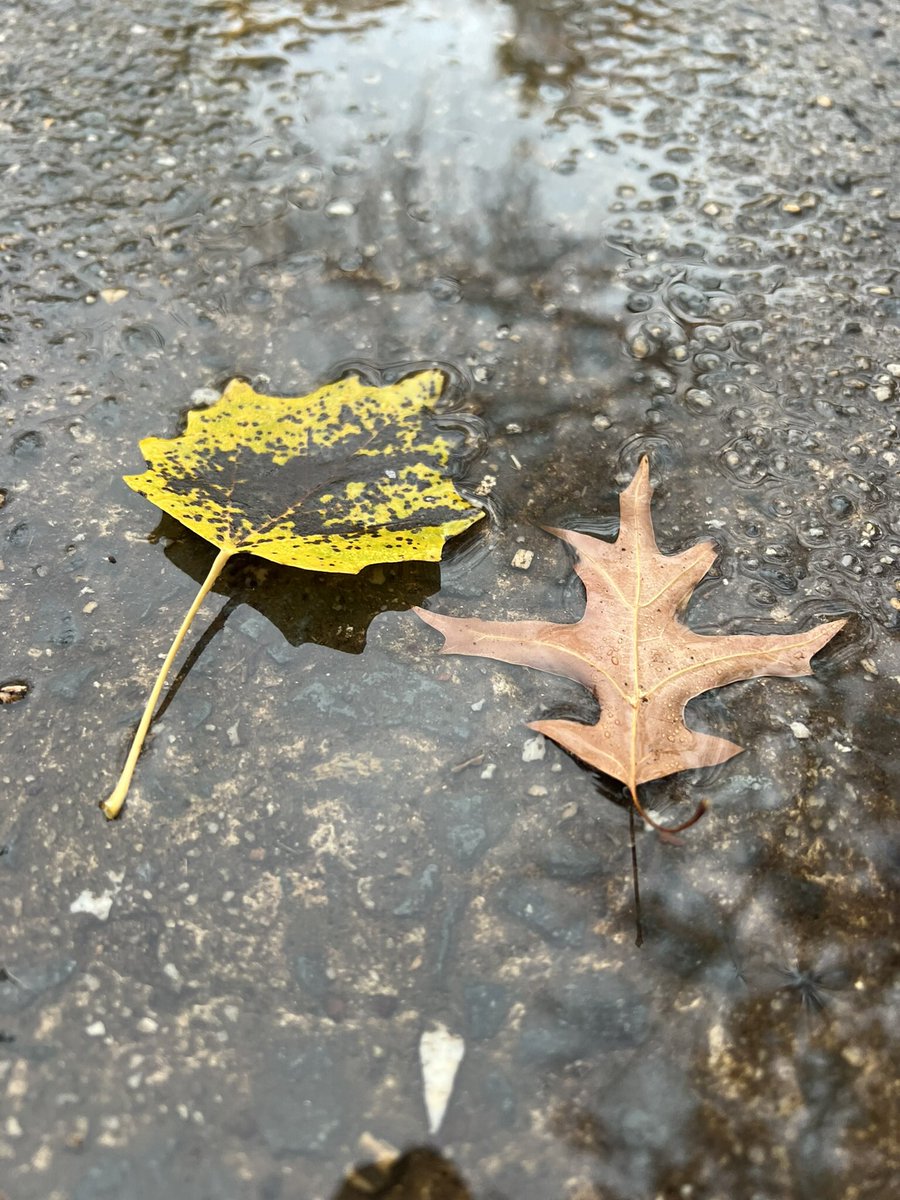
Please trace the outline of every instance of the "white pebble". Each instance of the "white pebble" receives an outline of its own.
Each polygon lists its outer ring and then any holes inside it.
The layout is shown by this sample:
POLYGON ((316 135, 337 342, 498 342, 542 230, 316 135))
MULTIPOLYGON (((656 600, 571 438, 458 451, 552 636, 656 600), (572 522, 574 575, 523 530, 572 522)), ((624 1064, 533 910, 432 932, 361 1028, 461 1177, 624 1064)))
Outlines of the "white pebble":
POLYGON ((524 744, 522 752, 522 761, 526 763, 543 760, 546 754, 546 741, 542 734, 535 737, 528 739, 524 744))
POLYGON ((215 388, 207 387, 195 388, 191 393, 190 398, 193 406, 204 406, 214 404, 221 396, 221 392, 215 388))
POLYGON ((326 205, 325 211, 328 216, 341 217, 352 216, 356 210, 356 206, 349 200, 345 198, 338 198, 331 201, 326 205))
POLYGON ((115 893, 111 891, 104 892, 96 896, 86 889, 70 904, 70 913, 88 913, 103 921, 108 919, 115 893))

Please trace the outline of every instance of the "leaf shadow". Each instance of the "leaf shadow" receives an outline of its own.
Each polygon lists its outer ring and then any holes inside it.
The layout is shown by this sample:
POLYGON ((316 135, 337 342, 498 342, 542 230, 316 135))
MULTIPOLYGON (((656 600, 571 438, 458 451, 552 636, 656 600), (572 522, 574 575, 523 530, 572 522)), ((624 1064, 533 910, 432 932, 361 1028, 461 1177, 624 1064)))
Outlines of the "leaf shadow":
MULTIPOLYGON (((157 721, 171 702, 194 665, 237 608, 247 604, 275 626, 292 647, 311 642, 349 654, 362 654, 371 620, 384 611, 402 611, 420 604, 439 590, 441 581, 440 564, 429 562, 373 564, 355 575, 309 571, 272 563, 253 555, 235 555, 213 587, 214 593, 226 596, 228 600, 199 637, 169 687, 156 716, 157 721)), ((164 514, 148 540, 166 542, 165 557, 200 585, 206 577, 215 556, 215 548, 168 515, 164 514)))

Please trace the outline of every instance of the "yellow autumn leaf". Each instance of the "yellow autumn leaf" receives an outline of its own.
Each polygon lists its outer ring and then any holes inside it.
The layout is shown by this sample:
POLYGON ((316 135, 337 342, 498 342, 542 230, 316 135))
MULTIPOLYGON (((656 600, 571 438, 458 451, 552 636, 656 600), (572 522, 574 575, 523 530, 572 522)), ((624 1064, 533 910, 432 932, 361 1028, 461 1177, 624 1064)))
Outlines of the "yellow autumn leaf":
POLYGON ((189 414, 185 434, 175 439, 146 438, 139 445, 149 467, 143 474, 124 477, 128 485, 221 550, 249 552, 282 564, 316 570, 355 573, 371 563, 407 560, 438 561, 446 540, 469 526, 482 515, 461 497, 446 473, 451 444, 438 430, 428 428, 423 418, 441 394, 443 375, 427 370, 388 387, 370 387, 353 375, 303 397, 286 399, 259 394, 237 379, 229 384, 218 403, 189 414))
POLYGON ((121 810, 161 690, 191 622, 229 559, 244 551, 282 564, 313 570, 355 574, 368 565, 406 560, 439 561, 446 540, 466 529, 484 514, 458 494, 447 472, 452 446, 429 417, 443 387, 443 373, 433 370, 414 374, 392 385, 377 388, 352 375, 302 397, 284 398, 261 395, 239 380, 232 381, 216 404, 189 414, 185 433, 174 439, 146 438, 139 445, 149 468, 141 474, 124 477, 129 486, 218 548, 218 554, 167 655, 150 696, 117 787, 101 806, 109 819, 121 810))

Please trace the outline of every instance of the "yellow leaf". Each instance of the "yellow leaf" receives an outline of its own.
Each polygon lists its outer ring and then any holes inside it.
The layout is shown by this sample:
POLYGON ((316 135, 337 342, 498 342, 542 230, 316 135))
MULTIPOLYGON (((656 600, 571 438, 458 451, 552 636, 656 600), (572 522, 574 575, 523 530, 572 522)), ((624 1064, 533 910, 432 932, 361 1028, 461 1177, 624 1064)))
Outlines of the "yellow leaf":
POLYGON ((149 469, 124 479, 131 487, 217 547, 220 551, 172 644, 153 687, 116 788, 100 806, 109 819, 119 815, 162 688, 193 619, 230 557, 244 551, 285 565, 321 571, 355 574, 370 564, 407 560, 438 561, 446 539, 465 530, 484 514, 461 497, 446 474, 452 445, 428 417, 443 388, 443 374, 426 370, 386 387, 372 387, 353 375, 303 397, 283 398, 260 395, 244 382, 233 380, 216 404, 189 414, 185 434, 173 439, 147 438, 140 445, 149 469))
POLYGON ((386 387, 372 387, 351 376, 302 398, 278 398, 258 394, 247 384, 233 380, 217 404, 189 415, 185 434, 174 439, 147 438, 140 443, 149 470, 125 479, 132 488, 222 550, 246 551, 282 564, 316 570, 355 573, 371 563, 407 560, 439 561, 446 539, 466 529, 483 514, 461 498, 446 473, 451 447, 447 438, 423 420, 440 395, 443 377, 439 371, 425 371, 386 387))

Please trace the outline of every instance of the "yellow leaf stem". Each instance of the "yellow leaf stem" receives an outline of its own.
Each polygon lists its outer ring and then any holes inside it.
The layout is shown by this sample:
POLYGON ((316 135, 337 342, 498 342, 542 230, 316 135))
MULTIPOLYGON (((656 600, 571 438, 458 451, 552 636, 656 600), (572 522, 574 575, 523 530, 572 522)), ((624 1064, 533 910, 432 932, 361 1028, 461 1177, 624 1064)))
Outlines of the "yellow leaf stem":
POLYGON ((152 690, 134 736, 126 762, 116 786, 110 796, 99 805, 106 817, 111 820, 117 817, 125 801, 136 765, 149 729, 156 706, 166 679, 187 633, 206 596, 212 588, 228 561, 236 551, 230 547, 219 551, 206 578, 185 617, 166 656, 152 690))

